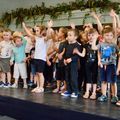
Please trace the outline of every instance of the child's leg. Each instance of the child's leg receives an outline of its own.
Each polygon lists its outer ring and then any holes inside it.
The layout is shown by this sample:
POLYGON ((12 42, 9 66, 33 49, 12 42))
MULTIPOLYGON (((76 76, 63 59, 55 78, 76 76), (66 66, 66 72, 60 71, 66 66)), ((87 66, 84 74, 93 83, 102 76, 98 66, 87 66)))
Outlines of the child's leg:
POLYGON ((27 81, 25 77, 23 80, 23 88, 28 88, 27 83, 27 81))
POLYGON ((59 92, 60 86, 61 81, 59 80, 57 80, 57 88, 53 90, 53 93, 55 93, 59 92))
POLYGON ((6 77, 5 73, 2 72, 1 74, 1 78, 3 83, 6 83, 6 77))
POLYGON ((113 96, 117 96, 117 84, 116 83, 112 83, 111 86, 112 97, 113 96))
POLYGON ((14 84, 10 87, 14 88, 18 88, 18 80, 20 79, 16 78, 15 79, 14 84))
POLYGON ((10 85, 11 83, 11 73, 9 72, 7 72, 7 81, 10 85))
POLYGON ((93 84, 93 91, 91 97, 90 95, 90 99, 94 99, 92 100, 96 99, 96 94, 97 84, 93 84))
POLYGON ((84 95, 83 94, 83 98, 88 98, 89 96, 89 92, 91 88, 91 84, 89 83, 87 83, 86 86, 86 91, 84 95))
POLYGON ((103 81, 101 87, 102 91, 102 95, 106 96, 107 88, 107 82, 103 81))
POLYGON ((38 73, 39 79, 39 84, 40 88, 44 88, 44 78, 43 73, 38 73))

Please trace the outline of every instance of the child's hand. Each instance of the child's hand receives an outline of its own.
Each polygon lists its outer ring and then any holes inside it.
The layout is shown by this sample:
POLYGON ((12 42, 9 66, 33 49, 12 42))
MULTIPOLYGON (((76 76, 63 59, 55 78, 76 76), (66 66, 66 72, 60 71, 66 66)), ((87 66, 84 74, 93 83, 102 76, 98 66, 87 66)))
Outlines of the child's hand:
POLYGON ((26 26, 24 22, 22 22, 22 26, 25 27, 26 26))
POLYGON ((51 66, 51 63, 48 59, 47 61, 47 65, 50 66, 51 66))
POLYGON ((61 60, 62 60, 63 57, 62 54, 58 54, 58 59, 61 60))
POLYGON ((116 74, 119 75, 120 73, 120 69, 117 69, 116 74))
POLYGON ((78 54, 79 52, 79 51, 76 47, 73 51, 73 54, 78 54))
POLYGON ((67 64, 71 63, 72 59, 70 58, 69 57, 66 61, 67 64))
POLYGON ((112 9, 111 10, 109 14, 111 17, 115 17, 116 15, 115 11, 112 9))
POLYGON ((67 63, 66 59, 64 59, 64 60, 64 64, 66 67, 67 63))
POLYGON ((14 65, 13 64, 13 61, 10 61, 10 66, 14 65))
POLYGON ((74 29, 75 29, 75 24, 74 23, 70 23, 71 28, 74 29))
POLYGON ((101 68, 103 68, 103 64, 99 61, 98 62, 98 66, 101 68))
POLYGON ((53 25, 53 21, 51 20, 50 19, 47 23, 48 28, 51 28, 53 25))

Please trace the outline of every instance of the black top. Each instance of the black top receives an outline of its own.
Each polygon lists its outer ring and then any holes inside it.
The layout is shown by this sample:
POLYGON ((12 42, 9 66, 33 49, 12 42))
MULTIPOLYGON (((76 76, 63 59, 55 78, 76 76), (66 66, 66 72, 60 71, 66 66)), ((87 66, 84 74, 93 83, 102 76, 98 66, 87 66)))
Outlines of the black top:
POLYGON ((76 48, 80 51, 78 52, 82 52, 83 49, 80 43, 77 42, 69 44, 70 43, 66 42, 65 51, 65 53, 63 57, 65 58, 63 59, 66 59, 71 58, 72 60, 72 62, 77 62, 79 58, 80 57, 76 54, 73 54, 73 50, 76 48))

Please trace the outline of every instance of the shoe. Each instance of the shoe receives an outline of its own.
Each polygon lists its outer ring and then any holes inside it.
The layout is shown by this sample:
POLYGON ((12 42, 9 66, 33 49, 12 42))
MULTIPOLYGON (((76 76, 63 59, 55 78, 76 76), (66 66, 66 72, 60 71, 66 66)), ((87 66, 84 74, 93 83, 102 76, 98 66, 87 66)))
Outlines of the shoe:
POLYGON ((71 96, 73 98, 77 98, 78 96, 78 94, 74 93, 72 93, 71 96))
POLYGON ((23 87, 23 88, 27 89, 28 87, 26 83, 23 87))
POLYGON ((84 93, 83 98, 88 99, 89 97, 89 93, 85 92, 85 95, 84 93))
POLYGON ((8 83, 4 83, 3 87, 5 88, 9 88, 10 86, 10 84, 8 83))
POLYGON ((95 100, 96 98, 96 94, 92 94, 90 97, 91 100, 95 100))
POLYGON ((107 96, 103 95, 99 97, 98 100, 100 102, 106 102, 107 100, 107 96))
POLYGON ((4 84, 1 80, 0 82, 0 87, 3 87, 4 85, 4 84))
POLYGON ((13 88, 18 88, 18 84, 17 86, 15 83, 10 87, 13 88))
POLYGON ((29 81, 28 86, 30 86, 30 87, 34 85, 33 81, 29 81))
POLYGON ((38 87, 34 88, 31 92, 33 92, 38 91, 36 90, 40 88, 38 87))
POLYGON ((63 92, 65 93, 61 93, 61 95, 67 97, 71 96, 71 93, 67 91, 63 92))
POLYGON ((120 107, 120 102, 119 100, 116 104, 116 105, 120 107))
POLYGON ((59 89, 57 88, 52 91, 54 93, 59 93, 59 89))
POLYGON ((117 96, 113 96, 111 100, 111 104, 112 103, 114 104, 118 102, 118 97, 117 96))
POLYGON ((37 93, 43 93, 44 92, 44 88, 39 88, 34 92, 37 93))

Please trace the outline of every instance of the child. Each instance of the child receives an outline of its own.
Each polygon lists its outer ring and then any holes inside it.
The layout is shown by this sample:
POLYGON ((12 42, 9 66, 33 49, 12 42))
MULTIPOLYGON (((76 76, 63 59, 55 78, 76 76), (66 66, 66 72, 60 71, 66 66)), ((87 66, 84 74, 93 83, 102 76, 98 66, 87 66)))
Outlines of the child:
POLYGON ((104 43, 99 44, 98 47, 98 64, 100 68, 100 78, 102 83, 101 87, 102 91, 102 95, 98 98, 98 101, 103 102, 107 101, 107 83, 111 83, 111 87, 112 97, 111 101, 112 103, 116 103, 118 100, 117 94, 116 91, 116 84, 117 80, 116 71, 116 63, 117 55, 116 57, 117 50, 117 46, 118 45, 114 44, 115 39, 114 37, 114 33, 113 29, 109 26, 108 26, 104 28, 102 32, 104 40, 104 43))
POLYGON ((34 55, 35 63, 36 72, 37 80, 37 87, 32 90, 32 92, 34 92, 39 93, 44 92, 44 77, 43 73, 45 66, 47 54, 46 46, 47 48, 46 40, 48 39, 45 39, 45 36, 46 30, 45 26, 35 26, 35 35, 32 34, 27 28, 25 24, 26 23, 23 23, 23 27, 28 35, 31 37, 33 43, 34 41, 35 43, 35 57, 34 55))
POLYGON ((27 76, 26 63, 25 46, 26 48, 26 38, 25 40, 21 33, 17 32, 16 31, 13 35, 14 43, 15 41, 15 46, 13 48, 13 52, 10 62, 12 66, 13 62, 15 62, 14 67, 14 73, 13 77, 15 78, 15 83, 11 86, 14 88, 18 88, 18 80, 21 75, 22 80, 23 78, 23 84, 24 82, 23 88, 27 88, 27 84, 26 80, 27 76))
POLYGON ((10 66, 9 62, 10 64, 10 59, 12 51, 13 43, 12 45, 11 36, 11 31, 9 29, 5 29, 3 32, 3 39, 0 43, 0 69, 2 73, 1 72, 1 77, 2 81, 0 86, 2 87, 6 87, 6 88, 10 87, 11 81, 11 77, 10 66), (7 75, 7 83, 6 80, 6 73, 7 75))
POLYGON ((86 78, 86 84, 87 82, 86 87, 86 91, 84 95, 83 94, 83 98, 89 98, 89 95, 90 97, 90 99, 96 99, 96 95, 97 81, 98 67, 97 62, 98 64, 97 57, 97 48, 96 44, 97 44, 98 33, 96 29, 92 28, 88 30, 88 34, 87 35, 88 39, 88 43, 84 46, 86 49, 86 57, 85 55, 86 61, 85 66, 86 76, 87 80, 86 78), (92 95, 90 96, 90 92, 91 88, 93 88, 92 95), (92 85, 93 83, 93 87, 92 85))
POLYGON ((79 56, 77 54, 73 54, 73 51, 76 47, 80 52, 82 51, 82 47, 77 41, 78 35, 79 37, 79 32, 75 29, 70 29, 68 32, 67 41, 68 39, 68 41, 65 46, 65 52, 63 56, 65 67, 65 78, 67 85, 67 91, 65 91, 65 92, 60 95, 62 95, 67 97, 70 96, 74 98, 77 98, 78 96, 78 64, 79 56))
POLYGON ((63 58, 64 50, 63 52, 64 45, 66 41, 66 36, 67 32, 66 28, 60 28, 58 32, 58 43, 57 41, 58 45, 58 48, 57 46, 58 52, 58 61, 56 63, 56 76, 57 84, 57 88, 53 90, 53 93, 57 93, 62 92, 65 90, 66 90, 65 74, 65 66, 63 62, 63 58), (63 86, 61 87, 62 82, 63 82, 63 86))

